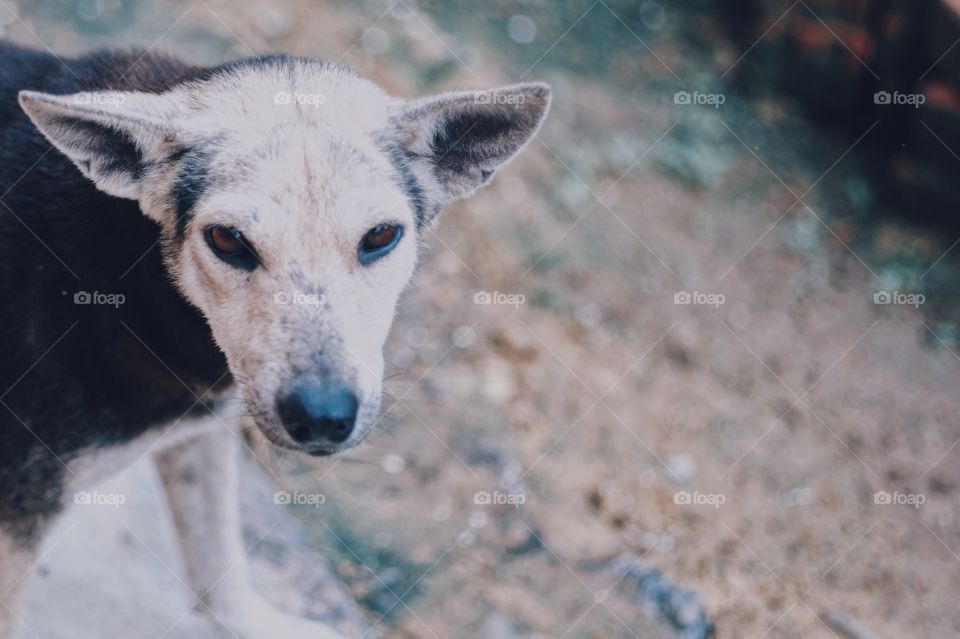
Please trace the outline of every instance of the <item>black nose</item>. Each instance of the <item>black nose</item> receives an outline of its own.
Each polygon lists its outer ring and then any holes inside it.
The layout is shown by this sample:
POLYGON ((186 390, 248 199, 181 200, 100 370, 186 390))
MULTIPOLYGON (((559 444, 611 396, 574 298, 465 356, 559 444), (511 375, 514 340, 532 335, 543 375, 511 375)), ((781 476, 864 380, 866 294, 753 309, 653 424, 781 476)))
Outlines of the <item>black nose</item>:
POLYGON ((278 408, 281 419, 287 431, 296 442, 307 447, 327 447, 347 441, 354 427, 358 408, 357 396, 351 389, 340 383, 321 384, 317 383, 305 383, 297 386, 290 392, 279 399, 278 408))

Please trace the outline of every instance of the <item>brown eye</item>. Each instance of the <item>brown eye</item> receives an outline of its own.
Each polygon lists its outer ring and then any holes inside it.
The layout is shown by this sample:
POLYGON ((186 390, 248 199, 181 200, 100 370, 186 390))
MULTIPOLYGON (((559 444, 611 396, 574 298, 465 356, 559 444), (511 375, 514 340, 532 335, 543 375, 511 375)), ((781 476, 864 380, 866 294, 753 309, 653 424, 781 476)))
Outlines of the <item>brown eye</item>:
POLYGON ((359 248, 359 259, 362 264, 366 265, 387 254, 396 246, 403 233, 403 227, 395 224, 381 224, 372 228, 364 235, 359 248))
POLYGON ((388 245, 392 242, 398 231, 398 227, 394 225, 379 225, 368 231, 364 238, 364 247, 368 250, 380 249, 388 245))
POLYGON ((259 259, 251 246, 240 231, 232 227, 217 225, 208 228, 205 233, 208 244, 216 255, 222 260, 238 268, 245 270, 253 270, 259 263, 259 259))
POLYGON ((244 246, 241 233, 235 229, 229 227, 217 226, 210 229, 210 234, 211 242, 218 251, 230 254, 239 252, 244 249, 244 246))

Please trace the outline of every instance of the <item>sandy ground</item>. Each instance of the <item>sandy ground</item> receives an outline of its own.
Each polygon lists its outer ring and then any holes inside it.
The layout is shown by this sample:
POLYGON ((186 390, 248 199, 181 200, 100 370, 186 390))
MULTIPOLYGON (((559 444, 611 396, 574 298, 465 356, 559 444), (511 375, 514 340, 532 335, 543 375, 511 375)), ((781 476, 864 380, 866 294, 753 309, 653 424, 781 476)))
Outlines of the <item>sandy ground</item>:
MULTIPOLYGON (((723 108, 673 104, 676 88, 707 90, 740 54, 731 48, 688 49, 671 29, 685 17, 669 10, 657 33, 621 31, 607 49, 589 35, 593 24, 612 20, 606 7, 587 3, 557 17, 543 4, 492 3, 483 15, 451 14, 428 2, 420 10, 374 2, 353 5, 297 0, 259 5, 208 1, 137 5, 111 33, 83 31, 48 2, 21 11, 39 38, 69 52, 102 42, 155 42, 205 62, 272 49, 342 59, 401 95, 514 81, 543 53, 529 77, 551 81, 557 97, 549 123, 521 158, 473 200, 450 207, 434 235, 414 288, 403 300, 388 348, 391 393, 383 432, 361 449, 317 471, 280 459, 292 488, 326 497, 322 507, 296 511, 365 608, 373 637, 683 637, 634 577, 635 570, 654 570, 701 600, 719 638, 845 636, 825 619, 851 619, 877 637, 950 637, 960 632, 956 596, 960 589, 960 404, 955 391, 960 362, 931 307, 952 305, 929 289, 927 307, 874 304, 875 290, 915 291, 918 284, 891 265, 907 250, 929 280, 954 278, 957 266, 947 251, 954 238, 885 218, 862 217, 884 207, 860 165, 868 152, 858 133, 823 133, 780 98, 727 92, 723 108), (529 13, 543 25, 526 63, 484 35, 483 24, 529 13), (562 66, 581 46, 604 51, 603 73, 585 74, 562 66), (476 304, 475 294, 496 291, 502 303, 476 304), (697 293, 698 304, 675 304, 682 292, 697 293), (651 55, 636 37, 650 37, 651 55)), ((8 28, 23 43, 34 37, 16 20, 8 28)), ((693 31, 713 40, 716 32, 698 22, 693 31)))

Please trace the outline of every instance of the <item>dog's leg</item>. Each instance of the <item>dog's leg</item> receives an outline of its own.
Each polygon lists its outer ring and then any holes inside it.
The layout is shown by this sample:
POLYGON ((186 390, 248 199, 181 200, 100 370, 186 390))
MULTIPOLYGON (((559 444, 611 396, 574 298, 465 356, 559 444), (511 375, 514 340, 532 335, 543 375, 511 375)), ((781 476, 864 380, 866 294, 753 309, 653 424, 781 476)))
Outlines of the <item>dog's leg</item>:
POLYGON ((254 592, 246 561, 247 550, 244 546, 239 515, 239 495, 238 458, 240 451, 239 436, 218 423, 194 436, 159 452, 156 456, 157 466, 170 503, 186 566, 189 586, 198 599, 197 610, 209 618, 224 639, 342 639, 341 635, 318 623, 304 620, 282 613, 254 592))
POLYGON ((11 639, 16 636, 18 627, 23 625, 18 615, 19 602, 21 593, 33 564, 35 555, 35 543, 31 541, 24 541, 0 528, 0 639, 11 639))

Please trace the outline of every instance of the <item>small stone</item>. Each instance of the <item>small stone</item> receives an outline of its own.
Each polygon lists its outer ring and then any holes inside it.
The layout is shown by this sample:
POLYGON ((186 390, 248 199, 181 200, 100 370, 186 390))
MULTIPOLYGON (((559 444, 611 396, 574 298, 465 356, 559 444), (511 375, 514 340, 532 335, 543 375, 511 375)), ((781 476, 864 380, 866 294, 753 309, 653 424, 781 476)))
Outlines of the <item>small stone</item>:
POLYGON ((697 467, 696 461, 689 454, 675 454, 667 457, 666 462, 666 467, 671 479, 680 484, 686 484, 696 475, 697 467))
POLYGON ((664 26, 666 19, 665 12, 659 3, 650 1, 642 3, 640 10, 640 18, 646 28, 656 31, 659 30, 664 26))
POLYGON ((385 456, 381 461, 381 468, 390 475, 399 475, 405 469, 405 461, 403 457, 394 453, 392 453, 385 456))
POLYGON ((508 20, 507 31, 510 38, 515 42, 522 44, 529 44, 535 40, 537 33, 537 25, 531 18, 525 15, 514 15, 508 20))
POLYGON ((497 403, 501 403, 513 398, 516 393, 516 383, 511 368, 507 363, 500 360, 496 360, 487 368, 484 380, 484 388, 485 394, 490 401, 497 403))

